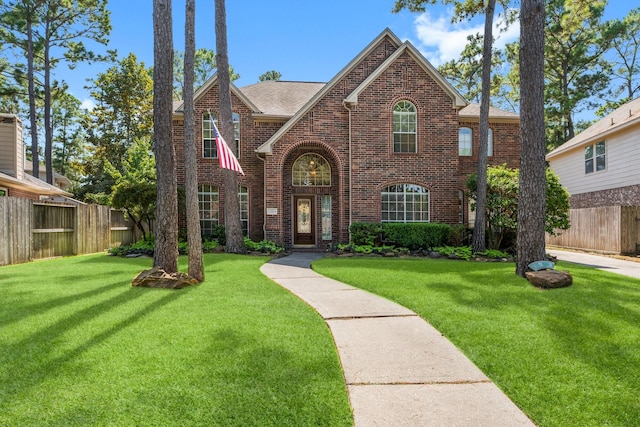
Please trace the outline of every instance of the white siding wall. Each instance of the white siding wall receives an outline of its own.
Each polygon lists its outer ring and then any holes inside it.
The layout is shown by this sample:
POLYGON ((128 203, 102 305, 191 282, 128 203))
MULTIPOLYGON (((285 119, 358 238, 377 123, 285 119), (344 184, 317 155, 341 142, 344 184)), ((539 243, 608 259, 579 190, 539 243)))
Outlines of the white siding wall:
POLYGON ((21 128, 15 119, 11 118, 0 118, 0 171, 17 178, 21 180, 22 176, 18 177, 20 171, 24 171, 23 167, 22 152, 18 154, 16 150, 18 146, 22 147, 21 135, 18 133, 21 132, 21 128))
POLYGON ((559 176, 561 184, 566 187, 570 194, 578 194, 640 184, 640 125, 632 129, 628 129, 613 135, 605 139, 606 145, 606 170, 585 175, 584 145, 556 157, 550 161, 550 167, 559 176))

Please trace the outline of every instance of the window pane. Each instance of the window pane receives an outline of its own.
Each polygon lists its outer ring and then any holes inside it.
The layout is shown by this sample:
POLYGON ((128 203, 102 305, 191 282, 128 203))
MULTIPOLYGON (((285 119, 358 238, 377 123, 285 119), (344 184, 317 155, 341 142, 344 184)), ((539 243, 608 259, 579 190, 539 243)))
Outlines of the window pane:
POLYGON ((489 156, 493 156, 493 133, 492 129, 489 129, 488 132, 488 136, 487 155, 489 156))
POLYGON ((416 109, 414 105, 407 101, 400 101, 394 106, 393 113, 393 152, 417 152, 417 126, 416 109))
POLYGON ((585 160, 591 159, 593 156, 593 147, 594 146, 590 145, 586 147, 585 148, 585 160))
POLYGON ((322 240, 332 240, 332 227, 331 204, 331 195, 322 195, 321 202, 322 231, 322 240))
POLYGON ((597 157, 596 158, 596 169, 597 171, 601 171, 605 169, 606 168, 605 161, 605 156, 599 156, 597 157))
POLYGON ((331 169, 329 163, 321 156, 313 153, 309 153, 301 156, 293 163, 292 177, 293 185, 298 186, 331 186, 331 169))
POLYGON ((426 188, 412 184, 398 184, 384 188, 381 195, 381 208, 382 206, 381 219, 384 222, 416 222, 420 221, 429 222, 429 193, 426 188))
POLYGON ((215 228, 218 224, 219 215, 219 198, 218 187, 208 184, 198 185, 198 196, 201 230, 201 234, 204 236, 209 236, 213 234, 215 228))
POLYGON ((605 142, 598 142, 596 145, 596 154, 597 156, 604 155, 605 153, 605 142))
POLYGON ((594 170, 593 158, 585 161, 585 173, 592 173, 594 170))
POLYGON ((459 128, 459 156, 472 156, 472 133, 470 128, 459 128))

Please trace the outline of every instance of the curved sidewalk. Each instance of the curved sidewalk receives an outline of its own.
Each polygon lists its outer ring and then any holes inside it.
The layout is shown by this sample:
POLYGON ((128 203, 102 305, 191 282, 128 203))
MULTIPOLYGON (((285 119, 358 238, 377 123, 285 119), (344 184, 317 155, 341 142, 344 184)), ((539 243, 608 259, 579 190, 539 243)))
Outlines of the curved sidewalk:
POLYGON ((261 267, 262 273, 305 301, 323 317, 332 332, 341 362, 356 426, 483 426, 492 427, 535 426, 524 413, 468 359, 435 329, 415 313, 395 303, 367 292, 323 276, 310 269, 310 263, 324 255, 317 253, 294 253, 286 257, 270 261, 261 267))

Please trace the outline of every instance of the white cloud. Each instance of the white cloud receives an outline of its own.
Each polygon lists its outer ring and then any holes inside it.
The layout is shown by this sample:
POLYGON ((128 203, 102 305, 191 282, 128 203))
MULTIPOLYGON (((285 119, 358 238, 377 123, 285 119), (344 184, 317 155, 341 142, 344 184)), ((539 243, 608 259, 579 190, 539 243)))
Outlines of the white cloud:
POLYGON ((93 99, 89 98, 86 99, 81 102, 81 108, 88 109, 86 110, 92 111, 95 106, 95 102, 93 99))
MULTIPOLYGON (((417 46, 425 56, 434 66, 438 66, 445 62, 458 58, 467 43, 467 36, 484 32, 484 23, 482 18, 477 18, 470 22, 450 23, 453 14, 452 10, 448 10, 446 14, 435 17, 426 12, 418 16, 415 21, 415 29, 419 42, 417 46)), ((519 25, 518 21, 512 24, 506 32, 500 32, 498 28, 503 24, 497 18, 494 23, 494 36, 496 40, 494 47, 498 49, 503 48, 505 44, 516 40, 519 36, 519 25)))

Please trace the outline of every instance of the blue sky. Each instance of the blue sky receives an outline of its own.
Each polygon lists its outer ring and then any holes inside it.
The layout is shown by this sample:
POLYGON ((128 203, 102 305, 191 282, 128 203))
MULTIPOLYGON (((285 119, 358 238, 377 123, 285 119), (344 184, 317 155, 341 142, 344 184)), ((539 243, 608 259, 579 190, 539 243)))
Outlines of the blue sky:
MULTIPOLYGON (((406 11, 396 14, 391 13, 395 0, 331 0, 319 1, 242 0, 227 2, 227 17, 229 61, 241 78, 234 83, 240 87, 257 82, 260 75, 269 70, 278 70, 282 75, 282 80, 327 82, 336 74, 373 39, 388 27, 402 40, 409 40, 436 66, 457 56, 466 43, 466 35, 482 31, 482 20, 454 25, 450 23, 452 10, 441 6, 428 6, 427 13, 421 14, 406 11)), ((109 48, 118 50, 120 59, 132 52, 149 67, 153 64, 152 0, 111 0, 108 5, 111 12, 112 29, 109 48)), ((63 64, 56 71, 56 78, 67 81, 73 94, 87 105, 91 103, 85 87, 87 78, 95 78, 97 74, 107 68, 108 64, 79 65, 75 70, 67 70, 63 64)), ((196 46, 215 50, 214 0, 196 0, 196 46)), ((184 50, 184 0, 173 0, 174 49, 184 50)), ((634 1, 610 0, 606 18, 623 17, 633 8, 634 1)), ((500 35, 498 47, 517 38, 519 30, 515 25, 509 32, 500 35)))

